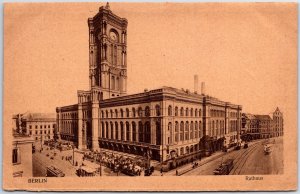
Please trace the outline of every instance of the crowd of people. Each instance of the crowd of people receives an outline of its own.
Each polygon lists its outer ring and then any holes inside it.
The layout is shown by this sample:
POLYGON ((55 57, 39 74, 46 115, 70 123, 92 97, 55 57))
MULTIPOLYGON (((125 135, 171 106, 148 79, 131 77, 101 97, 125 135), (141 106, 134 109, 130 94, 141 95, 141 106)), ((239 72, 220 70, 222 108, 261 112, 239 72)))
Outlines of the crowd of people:
POLYGON ((105 152, 100 152, 102 153, 96 152, 88 152, 84 154, 84 158, 83 159, 100 162, 109 168, 113 171, 117 173, 121 172, 128 175, 133 176, 142 176, 144 175, 146 169, 148 175, 149 169, 153 169, 154 171, 154 168, 149 168, 149 166, 145 160, 137 157, 136 158, 132 158, 122 155, 118 155, 113 153, 105 152))

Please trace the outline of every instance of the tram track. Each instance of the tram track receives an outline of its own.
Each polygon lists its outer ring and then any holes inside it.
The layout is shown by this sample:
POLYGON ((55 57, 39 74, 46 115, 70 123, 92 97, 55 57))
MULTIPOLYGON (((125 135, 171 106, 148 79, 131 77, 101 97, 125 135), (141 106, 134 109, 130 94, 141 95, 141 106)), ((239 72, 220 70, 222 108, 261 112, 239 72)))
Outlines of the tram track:
POLYGON ((230 175, 239 175, 241 172, 248 158, 250 157, 251 153, 253 153, 256 149, 262 142, 257 142, 254 144, 245 151, 243 153, 239 154, 237 158, 234 159, 234 167, 232 171, 231 169, 230 175))

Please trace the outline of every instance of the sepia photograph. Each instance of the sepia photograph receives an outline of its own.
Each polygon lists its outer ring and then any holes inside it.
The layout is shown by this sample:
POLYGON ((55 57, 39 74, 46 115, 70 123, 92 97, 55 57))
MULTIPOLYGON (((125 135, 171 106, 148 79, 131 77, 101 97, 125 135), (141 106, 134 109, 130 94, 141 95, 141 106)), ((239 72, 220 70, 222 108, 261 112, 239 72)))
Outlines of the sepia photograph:
POLYGON ((163 2, 157 3, 93 2, 87 3, 5 3, 4 7, 3 136, 3 190, 53 191, 250 191, 297 190, 297 44, 298 33, 297 18, 298 12, 296 3, 205 3, 201 2, 171 3, 163 2))

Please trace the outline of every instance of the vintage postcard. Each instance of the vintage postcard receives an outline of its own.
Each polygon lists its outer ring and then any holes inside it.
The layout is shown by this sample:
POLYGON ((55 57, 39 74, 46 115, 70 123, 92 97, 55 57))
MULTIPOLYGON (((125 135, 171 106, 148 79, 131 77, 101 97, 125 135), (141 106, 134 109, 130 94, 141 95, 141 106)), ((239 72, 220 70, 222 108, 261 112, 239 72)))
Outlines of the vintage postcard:
POLYGON ((99 2, 94 3, 5 3, 4 8, 4 81, 3 156, 3 188, 7 190, 58 191, 248 191, 297 190, 297 41, 298 36, 297 15, 297 3, 119 3, 99 2))

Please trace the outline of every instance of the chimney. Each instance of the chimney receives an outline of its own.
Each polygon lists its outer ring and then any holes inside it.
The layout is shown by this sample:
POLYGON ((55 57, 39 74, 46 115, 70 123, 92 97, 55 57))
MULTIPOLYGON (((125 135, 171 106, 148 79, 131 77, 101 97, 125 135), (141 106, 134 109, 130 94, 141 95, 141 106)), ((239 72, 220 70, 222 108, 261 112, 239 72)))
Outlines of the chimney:
POLYGON ((201 82, 201 94, 204 95, 205 95, 205 82, 201 82))
POLYGON ((198 75, 194 75, 194 93, 197 93, 198 91, 198 75))

